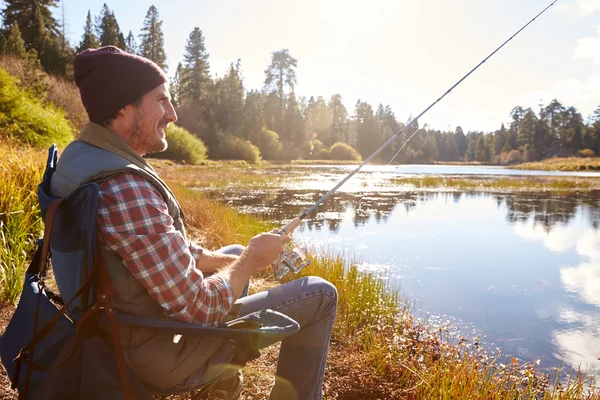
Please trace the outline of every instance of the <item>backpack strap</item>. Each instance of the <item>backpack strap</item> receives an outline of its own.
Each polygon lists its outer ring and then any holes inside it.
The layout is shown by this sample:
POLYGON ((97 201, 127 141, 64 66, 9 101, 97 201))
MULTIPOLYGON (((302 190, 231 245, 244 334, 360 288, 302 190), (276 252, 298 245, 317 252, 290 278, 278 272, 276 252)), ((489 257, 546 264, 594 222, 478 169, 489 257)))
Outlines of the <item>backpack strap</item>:
POLYGON ((95 269, 97 269, 96 296, 96 303, 92 308, 97 307, 105 312, 108 322, 108 326, 113 343, 117 365, 125 400, 133 400, 132 392, 127 372, 127 366, 125 360, 125 353, 122 343, 115 309, 112 304, 112 300, 115 295, 114 288, 101 249, 101 241, 97 237, 97 243, 96 262, 95 269))

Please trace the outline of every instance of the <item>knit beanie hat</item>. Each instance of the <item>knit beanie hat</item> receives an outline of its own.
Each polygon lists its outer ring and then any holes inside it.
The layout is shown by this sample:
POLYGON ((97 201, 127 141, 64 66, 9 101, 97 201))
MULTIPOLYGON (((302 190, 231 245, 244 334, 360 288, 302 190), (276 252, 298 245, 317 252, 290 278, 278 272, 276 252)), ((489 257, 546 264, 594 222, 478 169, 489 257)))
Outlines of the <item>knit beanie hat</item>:
POLYGON ((145 58, 125 52, 114 46, 107 46, 97 49, 88 49, 76 55, 74 62, 74 71, 75 81, 80 91, 81 99, 91 121, 99 124, 108 119, 115 116, 117 112, 125 106, 133 103, 142 96, 168 80, 161 68, 151 61, 145 58))

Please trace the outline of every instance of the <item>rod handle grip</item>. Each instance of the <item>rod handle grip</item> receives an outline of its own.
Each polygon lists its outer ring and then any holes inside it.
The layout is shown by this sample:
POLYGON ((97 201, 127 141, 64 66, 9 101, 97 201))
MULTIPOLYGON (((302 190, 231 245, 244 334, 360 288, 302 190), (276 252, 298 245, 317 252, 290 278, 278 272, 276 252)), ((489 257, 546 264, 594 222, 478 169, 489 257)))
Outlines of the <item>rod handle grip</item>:
POLYGON ((298 227, 301 221, 299 217, 296 217, 286 225, 280 231, 282 235, 285 234, 289 234, 298 227))

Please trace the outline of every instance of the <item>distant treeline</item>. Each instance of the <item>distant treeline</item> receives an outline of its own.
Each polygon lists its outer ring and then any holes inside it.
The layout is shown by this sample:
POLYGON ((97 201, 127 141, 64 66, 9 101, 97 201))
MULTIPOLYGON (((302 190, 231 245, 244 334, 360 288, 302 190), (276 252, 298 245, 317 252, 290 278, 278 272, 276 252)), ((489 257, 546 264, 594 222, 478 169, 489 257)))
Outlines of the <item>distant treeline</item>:
MULTIPOLYGON (((214 78, 210 74, 209 56, 201 28, 195 27, 188 37, 183 58, 173 73, 170 87, 179 117, 179 124, 205 143, 210 157, 216 159, 234 158, 255 161, 259 159, 357 159, 367 157, 404 126, 395 116, 390 107, 381 104, 374 109, 369 103, 358 100, 350 113, 343 104, 341 94, 335 94, 329 100, 322 97, 297 98, 295 94, 297 60, 285 49, 274 51, 265 71, 264 85, 260 90, 244 88, 240 59, 232 63, 224 74, 214 78)), ((600 105, 587 120, 573 107, 564 106, 556 99, 549 104, 541 107, 538 114, 529 108, 515 107, 511 113, 512 121, 493 132, 464 132, 460 126, 453 131, 441 131, 421 127, 401 153, 396 154, 401 145, 418 127, 412 126, 379 156, 381 162, 393 162, 474 161, 489 163, 509 163, 538 160, 554 156, 578 155, 585 156, 600 155, 600 105)), ((153 5, 147 11, 141 32, 136 37, 131 31, 124 37, 113 11, 105 4, 95 18, 89 10, 81 40, 74 46, 66 39, 62 24, 53 17, 51 8, 57 6, 58 0, 5 0, 0 48, 3 54, 25 59, 29 64, 37 64, 49 73, 72 80, 72 61, 75 54, 88 48, 113 45, 150 59, 166 70, 167 66, 162 25, 157 8, 153 5)))

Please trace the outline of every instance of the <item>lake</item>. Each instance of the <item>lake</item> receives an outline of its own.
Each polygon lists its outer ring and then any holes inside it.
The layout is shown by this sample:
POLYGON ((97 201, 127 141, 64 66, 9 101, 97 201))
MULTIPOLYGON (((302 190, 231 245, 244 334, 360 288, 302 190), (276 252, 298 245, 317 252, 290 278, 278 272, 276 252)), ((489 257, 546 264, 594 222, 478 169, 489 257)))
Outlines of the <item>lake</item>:
MULTIPOLYGON (((397 176, 420 174, 484 176, 497 175, 539 175, 600 176, 596 173, 559 173, 510 170, 492 167, 438 166, 367 166, 306 219, 293 235, 295 242, 317 250, 339 251, 355 259, 362 270, 377 273, 393 287, 399 287, 414 306, 414 314, 434 324, 451 324, 460 330, 459 335, 470 341, 479 338, 492 353, 501 348, 503 356, 516 357, 522 361, 539 363, 542 369, 556 368, 561 362, 574 368, 581 364, 591 374, 600 376, 600 213, 600 192, 553 194, 548 193, 462 192, 450 189, 417 191, 412 187, 393 186, 388 180, 397 176)), ((295 166, 269 169, 267 173, 288 178, 276 186, 260 189, 230 188, 208 194, 243 212, 264 216, 284 224, 308 208, 356 166, 295 166)))

